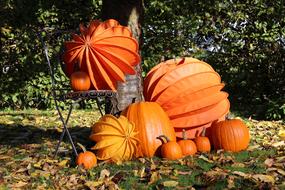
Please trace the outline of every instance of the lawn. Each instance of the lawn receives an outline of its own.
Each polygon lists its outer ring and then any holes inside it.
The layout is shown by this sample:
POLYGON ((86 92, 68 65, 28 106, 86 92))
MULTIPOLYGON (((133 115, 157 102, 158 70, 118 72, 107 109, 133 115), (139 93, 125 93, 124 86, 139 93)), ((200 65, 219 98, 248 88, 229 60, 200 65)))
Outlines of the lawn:
MULTIPOLYGON (((158 158, 143 158, 119 164, 100 162, 97 167, 87 171, 75 165, 71 147, 66 138, 62 144, 59 155, 54 158, 55 148, 62 130, 56 111, 24 110, 26 111, 0 111, 0 190, 5 189, 103 189, 223 189, 285 189, 285 140, 280 133, 285 129, 285 124, 281 121, 259 121, 243 118, 250 129, 251 139, 250 145, 246 151, 235 153, 220 151, 213 151, 207 154, 198 154, 175 161, 169 161, 158 158)), ((95 144, 88 139, 90 132, 90 126, 100 118, 99 112, 88 110, 75 110, 72 115, 69 128, 74 140, 89 148, 95 144)))

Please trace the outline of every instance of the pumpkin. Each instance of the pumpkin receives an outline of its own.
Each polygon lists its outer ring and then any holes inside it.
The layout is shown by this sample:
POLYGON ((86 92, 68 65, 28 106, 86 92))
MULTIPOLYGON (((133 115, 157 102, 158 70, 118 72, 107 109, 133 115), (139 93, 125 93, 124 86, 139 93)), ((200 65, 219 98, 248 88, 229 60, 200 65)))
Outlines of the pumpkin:
POLYGON ((162 143, 157 137, 161 135, 165 135, 172 141, 176 141, 176 138, 174 128, 171 126, 170 121, 167 115, 161 107, 157 103, 153 102, 139 102, 129 105, 122 113, 122 115, 126 116, 129 120, 134 123, 135 127, 138 132, 137 137, 140 141, 140 145, 138 149, 138 156, 151 157, 158 154, 158 148, 162 143))
POLYGON ((223 149, 227 151, 237 152, 243 150, 244 150, 248 147, 250 140, 249 130, 243 121, 239 119, 229 119, 231 120, 227 120, 213 123, 213 124, 209 129, 208 133, 213 146, 216 149, 223 149))
POLYGON ((221 81, 221 77, 209 64, 194 58, 185 57, 185 58, 172 59, 160 63, 150 70, 144 80, 144 96, 146 101, 157 102, 165 111, 168 115, 171 121, 171 123, 175 129, 177 137, 182 137, 180 129, 185 129, 189 135, 188 138, 194 138, 196 131, 201 131, 205 127, 209 127, 213 121, 215 121, 224 116, 229 111, 230 103, 227 98, 229 94, 220 90, 225 86, 221 81))
POLYGON ((195 141, 197 149, 200 152, 210 152, 211 148, 211 144, 209 138, 205 136, 205 129, 204 127, 201 135, 196 137, 194 141, 195 141))
POLYGON ((90 137, 91 140, 97 143, 90 149, 97 150, 97 158, 100 160, 109 160, 115 162, 120 162, 132 159, 136 153, 138 144, 139 144, 139 140, 135 137, 137 134, 135 127, 133 123, 128 121, 127 117, 121 116, 118 118, 109 114, 106 114, 97 122, 92 126, 92 131, 90 137))
POLYGON ((80 71, 79 71, 72 73, 72 74, 70 78, 70 80, 71 88, 75 91, 84 91, 89 90, 89 89, 91 85, 90 79, 87 73, 80 71))
POLYGON ((183 130, 183 139, 178 141, 178 145, 179 145, 182 151, 182 154, 185 156, 193 155, 197 152, 197 148, 195 143, 192 140, 188 139, 187 139, 185 130, 183 130))
POLYGON ((181 148, 177 142, 175 141, 170 141, 168 137, 164 135, 162 135, 158 137, 158 139, 162 139, 163 143, 160 150, 161 152, 161 156, 169 160, 174 160, 179 159, 183 157, 183 154, 181 148), (163 140, 164 138, 166 141, 165 143, 163 140))
POLYGON ((79 69, 89 74, 91 82, 95 89, 100 90, 110 90, 116 91, 116 87, 117 81, 125 82, 125 74, 129 74, 132 75, 136 73, 134 67, 136 65, 140 62, 140 57, 138 53, 138 44, 128 28, 119 24, 116 20, 110 19, 103 22, 96 20, 91 21, 88 27, 80 26, 81 35, 75 34, 72 35, 72 40, 65 42, 65 49, 63 58, 66 68, 66 73, 69 77, 74 71, 76 62, 79 62, 79 69))
POLYGON ((84 167, 86 169, 90 169, 97 165, 97 159, 94 153, 90 151, 86 151, 86 150, 83 146, 78 143, 83 150, 83 152, 79 153, 79 154, 76 159, 76 164, 80 166, 80 165, 84 167))

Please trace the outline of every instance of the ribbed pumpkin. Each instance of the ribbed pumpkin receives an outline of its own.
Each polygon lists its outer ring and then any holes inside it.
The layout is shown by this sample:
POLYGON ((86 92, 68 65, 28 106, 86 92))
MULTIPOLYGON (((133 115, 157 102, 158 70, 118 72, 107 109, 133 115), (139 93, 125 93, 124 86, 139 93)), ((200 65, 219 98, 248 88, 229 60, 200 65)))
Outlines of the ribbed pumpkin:
POLYGON ((168 137, 172 141, 176 141, 176 138, 174 128, 171 126, 170 121, 167 115, 161 107, 157 103, 153 102, 137 102, 139 103, 134 103, 128 106, 122 113, 124 115, 132 122, 135 124, 136 129, 138 132, 137 138, 139 139, 140 143, 138 156, 151 157, 158 153, 158 147, 163 143, 158 139, 157 139, 160 135, 164 135, 168 137))
POLYGON ((97 150, 97 158, 100 160, 110 160, 115 162, 119 162, 132 159, 137 152, 137 148, 139 141, 135 136, 137 135, 134 124, 131 122, 129 122, 127 118, 123 116, 117 118, 111 115, 105 115, 97 122, 92 126, 92 132, 90 136, 90 139, 96 142, 96 145, 90 149, 97 150))
POLYGON ((138 44, 128 28, 119 24, 116 20, 110 19, 103 22, 96 20, 91 21, 88 27, 80 26, 81 35, 73 34, 72 36, 72 40, 65 42, 64 60, 66 67, 66 73, 69 77, 74 71, 76 62, 79 62, 79 69, 89 74, 91 82, 95 89, 99 90, 104 89, 110 89, 114 91, 116 90, 117 81, 125 82, 125 74, 135 74, 134 66, 140 62, 140 57, 138 53, 138 44))
POLYGON ((175 130, 177 137, 182 137, 181 133, 181 129, 185 129, 190 138, 194 138, 196 132, 201 132, 203 127, 209 127, 213 121, 215 121, 224 116, 229 110, 230 103, 227 98, 228 94, 220 90, 225 86, 221 81, 221 77, 209 64, 194 58, 179 58, 177 59, 172 59, 158 64, 148 73, 144 81, 144 96, 147 101, 157 102, 165 111, 168 115, 175 130))
POLYGON ((237 152, 243 150, 244 150, 248 147, 250 140, 249 130, 245 124, 244 123, 244 122, 238 119, 230 119, 232 120, 227 120, 214 123, 211 127, 207 129, 207 135, 208 133, 212 144, 215 149, 223 149, 227 151, 237 152))
POLYGON ((195 142, 189 139, 187 139, 186 132, 187 131, 183 130, 183 139, 179 140, 178 143, 181 148, 182 152, 183 155, 186 156, 193 155, 197 152, 197 148, 195 143, 193 143, 195 142))
POLYGON ((211 144, 209 139, 206 135, 205 137, 205 128, 203 128, 202 133, 195 138, 194 140, 198 151, 201 152, 210 152, 211 148, 211 144))
POLYGON ((161 156, 166 159, 170 160, 174 160, 179 159, 183 157, 183 153, 179 144, 175 141, 170 141, 168 137, 164 135, 162 135, 157 138, 160 139, 164 142, 163 143, 161 146, 161 156), (164 140, 165 138, 165 142, 164 140))
POLYGON ((72 73, 72 74, 70 78, 70 82, 71 86, 74 91, 84 91, 89 90, 89 89, 91 85, 90 79, 87 73, 80 71, 79 71, 72 73))

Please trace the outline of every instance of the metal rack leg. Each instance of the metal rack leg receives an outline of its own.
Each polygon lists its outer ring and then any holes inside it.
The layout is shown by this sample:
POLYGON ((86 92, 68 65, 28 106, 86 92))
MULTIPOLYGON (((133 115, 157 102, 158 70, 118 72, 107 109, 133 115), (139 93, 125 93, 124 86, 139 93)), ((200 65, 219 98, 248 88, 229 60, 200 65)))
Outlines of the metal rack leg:
MULTIPOLYGON (((61 134, 60 138, 58 142, 54 156, 54 158, 57 156, 61 142, 63 141, 63 137, 65 136, 65 132, 66 132, 64 128, 61 134)), ((69 109, 69 111, 67 117, 65 121, 66 126, 67 125, 73 108, 72 104, 69 109)))
MULTIPOLYGON (((58 106, 56 106, 57 108, 58 113, 63 124, 64 130, 63 132, 65 133, 66 132, 70 142, 72 146, 73 151, 77 158, 78 154, 76 148, 73 141, 70 133, 67 127, 67 124, 63 118, 63 117, 60 110, 59 110, 58 106)), ((71 104, 68 115, 68 119, 70 115, 73 107, 73 104, 71 104)), ((64 134, 60 135, 62 136, 63 139, 64 134)), ((62 140, 60 140, 59 144, 60 144, 62 140)))

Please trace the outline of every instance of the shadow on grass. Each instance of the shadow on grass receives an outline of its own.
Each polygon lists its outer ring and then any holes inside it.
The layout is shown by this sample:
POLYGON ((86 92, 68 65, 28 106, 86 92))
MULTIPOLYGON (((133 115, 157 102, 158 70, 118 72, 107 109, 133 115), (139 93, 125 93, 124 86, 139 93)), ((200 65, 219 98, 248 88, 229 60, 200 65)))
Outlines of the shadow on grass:
MULTIPOLYGON (((55 128, 43 129, 38 126, 29 125, 13 124, 6 124, 0 123, 0 147, 4 145, 12 147, 16 147, 21 146, 27 144, 40 144, 45 143, 48 141, 53 144, 57 144, 57 143, 60 138, 61 132, 55 128)), ((94 142, 88 139, 92 128, 86 127, 82 127, 76 126, 78 127, 73 127, 69 128, 70 132, 75 144, 78 142, 82 144, 88 148, 94 145, 94 142)), ((63 142, 69 143, 66 133, 63 142)))

